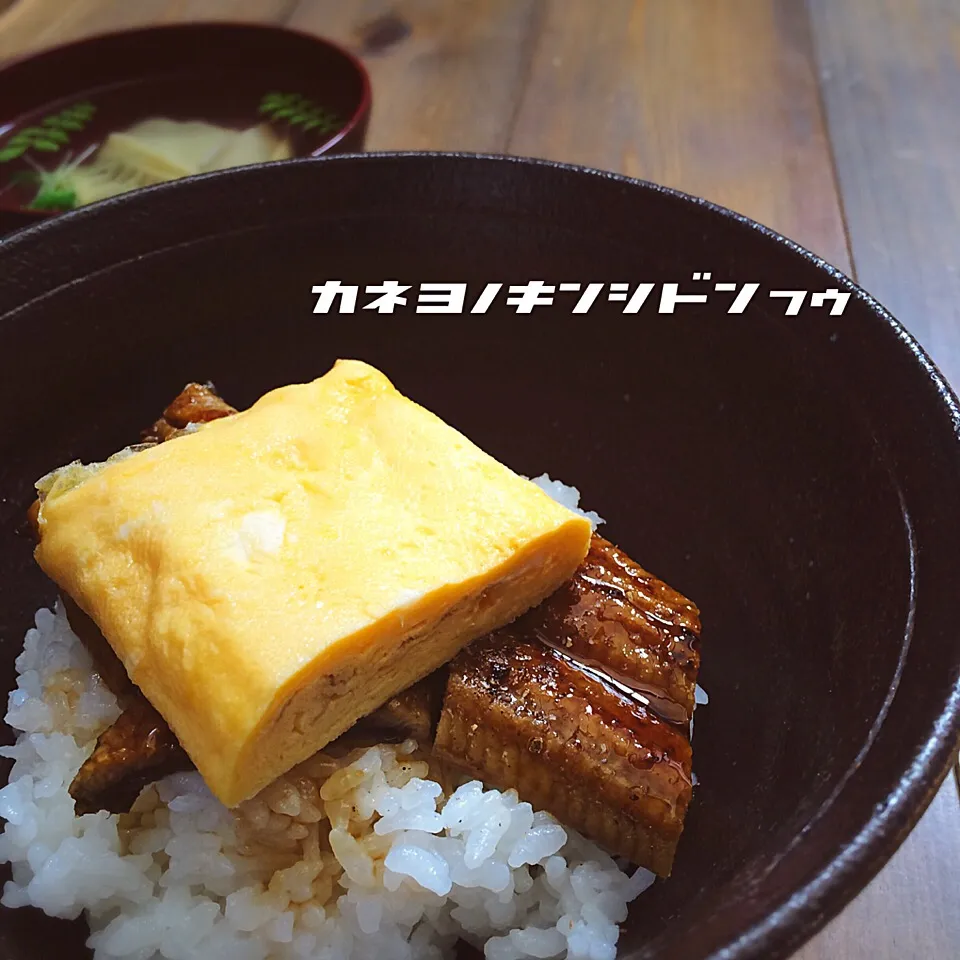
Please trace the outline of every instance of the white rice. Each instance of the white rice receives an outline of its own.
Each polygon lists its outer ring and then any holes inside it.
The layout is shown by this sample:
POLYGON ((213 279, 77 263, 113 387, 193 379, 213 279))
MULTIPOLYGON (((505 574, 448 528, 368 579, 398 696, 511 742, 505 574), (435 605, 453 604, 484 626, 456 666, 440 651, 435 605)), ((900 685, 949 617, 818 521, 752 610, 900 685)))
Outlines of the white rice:
POLYGON ((606 521, 595 512, 582 510, 579 506, 580 494, 578 488, 567 485, 558 480, 551 479, 549 475, 545 473, 531 480, 552 498, 565 507, 589 520, 594 530, 606 521))
MULTIPOLYGON (((482 947, 488 960, 565 957, 571 960, 612 960, 628 904, 654 881, 653 874, 640 868, 628 876, 598 847, 517 798, 515 791, 486 790, 477 780, 457 786, 410 742, 344 752, 334 744, 232 812, 210 795, 198 773, 176 774, 145 790, 129 815, 75 814, 68 787, 101 731, 119 715, 118 706, 59 608, 39 611, 17 660, 18 688, 10 694, 6 722, 21 732, 15 746, 0 750, 15 761, 8 785, 0 791, 0 816, 8 822, 0 839, 0 861, 12 863, 13 876, 0 899, 6 907, 37 906, 52 917, 74 918, 86 912, 95 960, 305 960, 434 960, 453 956, 458 937, 482 947)), ((578 513, 579 493, 545 476, 534 481, 578 513)))

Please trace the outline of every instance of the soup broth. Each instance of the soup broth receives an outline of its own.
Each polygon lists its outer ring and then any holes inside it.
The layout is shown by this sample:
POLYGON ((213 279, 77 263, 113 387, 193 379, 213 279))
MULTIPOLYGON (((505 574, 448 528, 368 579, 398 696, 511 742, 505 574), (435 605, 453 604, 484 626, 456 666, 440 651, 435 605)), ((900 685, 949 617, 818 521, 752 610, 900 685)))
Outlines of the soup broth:
POLYGON ((316 90, 316 80, 299 71, 220 69, 204 72, 178 73, 84 91, 21 117, 0 131, 0 198, 4 205, 33 210, 67 210, 116 193, 201 172, 320 153, 337 137, 351 111, 353 92, 316 90))

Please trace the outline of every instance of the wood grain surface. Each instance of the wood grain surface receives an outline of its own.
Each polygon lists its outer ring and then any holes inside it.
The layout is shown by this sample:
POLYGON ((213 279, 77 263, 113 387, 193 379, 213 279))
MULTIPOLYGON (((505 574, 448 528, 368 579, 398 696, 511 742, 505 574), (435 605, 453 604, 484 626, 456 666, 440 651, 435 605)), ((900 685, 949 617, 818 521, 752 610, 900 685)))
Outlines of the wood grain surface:
POLYGON ((960 5, 953 0, 872 0, 868 3, 809 0, 825 109, 858 279, 916 335, 954 383, 960 384, 960 5))
MULTIPOLYGON (((362 56, 372 75, 375 102, 369 149, 454 149, 505 152, 585 163, 655 180, 730 206, 781 231, 854 275, 915 332, 947 375, 960 385, 960 5, 954 0, 559 0, 73 0, 18 0, 0 15, 0 58, 95 32, 146 23, 190 19, 249 19, 286 24, 337 39, 362 56)), ((798 953, 795 960, 952 960, 960 955, 960 804, 957 779, 950 776, 917 828, 878 877, 843 913, 798 953)))
POLYGON ((605 0, 602 4, 549 0, 509 149, 513 153, 551 157, 620 171, 715 200, 781 230, 846 271, 850 267, 817 85, 807 18, 796 0, 728 0, 708 3, 664 1, 605 0))
POLYGON ((526 74, 537 27, 539 3, 534 0, 471 0, 465 3, 452 3, 447 0, 408 0, 399 4, 383 0, 358 0, 347 5, 339 0, 306 0, 298 5, 289 20, 290 26, 319 33, 346 44, 363 58, 370 72, 375 97, 367 149, 455 149, 484 152, 504 152, 526 74))

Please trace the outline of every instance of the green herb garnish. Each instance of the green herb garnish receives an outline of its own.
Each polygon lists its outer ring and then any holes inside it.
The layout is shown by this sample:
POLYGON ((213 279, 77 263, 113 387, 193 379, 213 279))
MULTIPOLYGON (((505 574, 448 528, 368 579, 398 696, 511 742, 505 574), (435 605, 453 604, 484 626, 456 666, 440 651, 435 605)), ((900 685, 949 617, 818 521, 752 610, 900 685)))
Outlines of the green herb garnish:
POLYGON ((342 121, 334 114, 300 94, 275 92, 266 94, 261 101, 259 112, 274 121, 283 121, 306 132, 314 130, 320 133, 332 132, 342 126, 342 121))
POLYGON ((55 114, 43 118, 38 125, 25 127, 15 131, 0 147, 0 163, 7 162, 17 159, 30 150, 45 152, 56 152, 69 142, 71 133, 82 130, 92 117, 96 109, 94 105, 86 100, 72 105, 55 114))

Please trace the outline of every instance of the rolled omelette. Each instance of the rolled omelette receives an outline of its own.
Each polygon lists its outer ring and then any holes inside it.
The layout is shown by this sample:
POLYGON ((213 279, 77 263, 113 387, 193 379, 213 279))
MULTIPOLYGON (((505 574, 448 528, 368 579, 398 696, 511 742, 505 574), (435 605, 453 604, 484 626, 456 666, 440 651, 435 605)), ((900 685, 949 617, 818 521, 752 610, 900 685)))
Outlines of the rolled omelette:
POLYGON ((245 412, 203 425, 196 432, 92 466, 73 464, 40 481, 38 564, 96 623, 136 684, 164 717, 214 794, 233 807, 346 731, 355 722, 447 661, 472 640, 509 622, 544 599, 573 574, 589 548, 591 524, 491 457, 432 413, 400 394, 383 374, 361 361, 341 360, 319 380, 272 390, 245 412))

